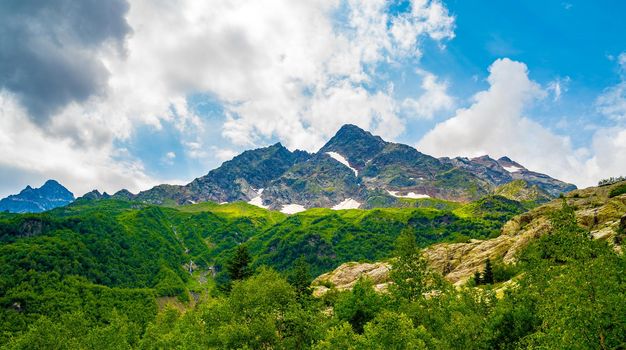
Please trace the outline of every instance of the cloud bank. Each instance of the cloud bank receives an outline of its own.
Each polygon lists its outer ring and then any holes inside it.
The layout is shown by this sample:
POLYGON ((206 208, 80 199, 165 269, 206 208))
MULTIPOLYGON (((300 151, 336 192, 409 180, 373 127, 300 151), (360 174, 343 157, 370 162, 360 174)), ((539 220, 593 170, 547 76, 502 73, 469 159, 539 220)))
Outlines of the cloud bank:
MULTIPOLYGON (((0 153, 2 172, 23 180, 55 177, 79 195, 95 187, 112 192, 125 186, 135 190, 170 180, 147 175, 142 163, 120 145, 132 137, 138 126, 149 125, 156 130, 170 124, 180 132, 183 150, 174 157, 164 154, 160 163, 166 165, 181 157, 192 159, 226 159, 234 154, 230 145, 216 149, 205 136, 207 129, 215 125, 207 122, 188 105, 188 96, 200 93, 210 96, 222 106, 225 117, 221 132, 224 138, 240 148, 263 145, 272 139, 279 139, 289 147, 315 150, 344 123, 354 123, 391 139, 403 132, 404 122, 398 113, 402 104, 393 98, 393 86, 375 81, 382 68, 403 62, 417 63, 422 54, 421 45, 426 38, 441 44, 454 37, 454 19, 439 0, 414 0, 406 12, 388 14, 389 3, 383 0, 361 1, 318 0, 298 2, 283 0, 233 2, 229 0, 210 1, 178 0, 163 2, 140 0, 87 1, 51 0, 42 4, 31 2, 8 2, 0 6, 0 34, 9 41, 0 46, 0 115, 7 138, 0 153)), ((420 106, 429 115, 443 107, 420 106)), ((428 83, 440 97, 446 89, 428 83)))
MULTIPOLYGON (((626 128, 619 124, 608 128, 601 128, 596 131, 590 148, 575 149, 569 137, 558 135, 524 115, 530 106, 546 97, 551 86, 545 89, 530 79, 528 69, 525 64, 505 58, 496 60, 489 68, 488 89, 475 94, 472 103, 469 107, 457 110, 454 116, 438 124, 423 137, 416 145, 419 150, 438 156, 466 156, 473 157, 488 154, 494 157, 508 156, 532 170, 543 172, 557 178, 572 182, 580 186, 592 186, 601 178, 626 174, 626 128)), ((598 108, 609 118, 620 122, 623 99, 623 83, 608 89, 598 99, 598 108)))

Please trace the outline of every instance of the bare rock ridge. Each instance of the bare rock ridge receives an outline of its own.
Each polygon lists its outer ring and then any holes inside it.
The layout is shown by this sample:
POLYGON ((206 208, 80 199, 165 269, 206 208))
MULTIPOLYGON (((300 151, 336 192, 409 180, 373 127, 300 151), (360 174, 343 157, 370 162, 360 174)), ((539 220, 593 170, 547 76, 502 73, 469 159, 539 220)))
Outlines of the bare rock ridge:
MULTIPOLYGON (((487 194, 496 192, 498 187, 517 181, 520 188, 529 188, 522 193, 522 200, 536 200, 545 201, 572 190, 575 186, 529 170, 506 157, 496 160, 486 156, 471 159, 465 158, 434 158, 406 145, 388 142, 354 125, 344 125, 317 153, 311 154, 298 150, 292 152, 279 143, 263 148, 246 151, 223 164, 219 167, 183 186, 161 185, 134 195, 124 190, 114 194, 113 198, 131 199, 154 204, 186 204, 207 201, 221 202, 244 201, 272 209, 322 207, 367 208, 386 206, 396 206, 402 200, 428 197, 465 202, 476 200, 487 194)), ((509 189, 501 194, 517 200, 517 192, 509 189)))
POLYGON ((14 213, 32 213, 41 212, 69 204, 74 200, 74 195, 68 190, 55 180, 48 180, 39 188, 33 188, 29 185, 18 194, 8 196, 0 201, 0 211, 6 211, 14 213))
MULTIPOLYGON (((482 271, 486 260, 501 261, 505 264, 514 264, 519 252, 533 240, 550 231, 551 225, 548 215, 562 206, 561 199, 556 199, 521 215, 516 216, 504 225, 500 237, 484 240, 473 240, 467 243, 444 243, 432 245, 423 251, 432 268, 439 272, 447 279, 456 285, 463 285, 477 271, 482 271)), ((619 186, 625 186, 626 182, 620 182, 610 186, 594 187, 570 192, 565 198, 568 204, 574 208, 578 224, 588 230, 595 239, 607 240, 617 252, 622 252, 622 239, 615 238, 626 233, 626 193, 611 197, 611 190, 619 186)), ((384 289, 389 281, 388 273, 391 265, 385 261, 372 263, 346 263, 334 270, 318 277, 313 283, 316 295, 321 295, 331 287, 343 290, 351 288, 361 276, 369 277, 380 291, 384 289)))

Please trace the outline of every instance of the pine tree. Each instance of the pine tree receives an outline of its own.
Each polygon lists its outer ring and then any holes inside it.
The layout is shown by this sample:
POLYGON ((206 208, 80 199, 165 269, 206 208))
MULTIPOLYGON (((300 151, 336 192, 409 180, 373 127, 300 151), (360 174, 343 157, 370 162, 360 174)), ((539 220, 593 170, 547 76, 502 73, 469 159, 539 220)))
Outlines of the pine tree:
POLYGON ((415 236, 412 230, 407 228, 401 232, 396 242, 396 258, 392 263, 392 267, 390 276, 394 283, 392 289, 395 294, 404 299, 410 301, 414 301, 421 297, 426 290, 426 286, 429 275, 426 260, 421 256, 419 248, 416 242, 415 236))
POLYGON ((479 271, 475 271, 473 279, 474 279, 474 284, 477 286, 481 284, 482 284, 483 280, 482 282, 481 273, 479 271))
POLYGON ((304 256, 300 256, 294 263, 294 267, 288 279, 289 281, 296 291, 298 299, 302 300, 311 295, 311 291, 310 284, 312 280, 309 264, 305 260, 304 256))
POLYGON ((244 245, 239 245, 236 250, 234 255, 229 262, 227 266, 228 275, 232 281, 242 280, 248 277, 252 274, 249 265, 251 261, 251 257, 246 246, 244 245))
POLYGON ((493 284, 494 280, 493 271, 490 259, 487 259, 485 265, 485 269, 482 278, 482 282, 485 284, 493 284))

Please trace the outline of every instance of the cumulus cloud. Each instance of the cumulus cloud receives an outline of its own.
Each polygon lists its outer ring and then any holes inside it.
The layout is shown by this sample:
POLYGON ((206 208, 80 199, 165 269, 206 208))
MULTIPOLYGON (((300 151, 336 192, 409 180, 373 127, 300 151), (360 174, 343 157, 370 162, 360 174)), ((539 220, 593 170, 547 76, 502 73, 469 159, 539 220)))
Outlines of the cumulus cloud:
POLYGON ((422 84, 423 94, 416 99, 414 98, 407 98, 402 102, 402 106, 405 110, 409 117, 413 117, 425 119, 432 119, 437 112, 449 110, 453 108, 454 104, 454 99, 447 93, 448 83, 439 81, 437 77, 432 73, 419 71, 423 78, 422 84))
POLYGON ((131 30, 124 17, 130 5, 123 0, 104 1, 92 0, 81 1, 61 0, 39 1, 5 1, 0 4, 0 36, 2 40, 0 47, 0 87, 8 90, 15 94, 27 109, 30 117, 39 121, 44 120, 69 103, 85 101, 94 94, 104 93, 109 75, 108 71, 100 56, 106 51, 122 52, 123 40, 131 30))
POLYGON ((79 147, 71 139, 52 136, 46 133, 29 119, 26 111, 18 102, 17 97, 3 91, 0 96, 0 149, 3 150, 0 159, 0 183, 12 185, 12 189, 2 187, 0 195, 6 195, 28 184, 36 185, 49 178, 58 179, 61 183, 71 185, 70 189, 79 196, 97 186, 101 190, 112 192, 120 189, 121 182, 131 190, 136 190, 155 184, 154 180, 145 175, 142 165, 128 156, 123 149, 114 149, 110 143, 87 151, 79 147))
MULTIPOLYGON (((402 106, 393 96, 393 87, 374 83, 381 67, 409 61, 415 64, 422 54, 420 48, 424 38, 442 43, 454 37, 454 19, 439 0, 413 0, 408 12, 388 15, 388 4, 385 0, 360 1, 319 0, 298 2, 282 0, 232 2, 227 0, 204 2, 185 0, 158 2, 143 0, 82 1, 52 0, 44 3, 8 2, 0 6, 0 34, 5 40, 0 47, 0 90, 3 106, 0 112, 4 134, 9 135, 0 151, 1 172, 39 181, 55 175, 77 193, 96 187, 110 191, 124 187, 141 190, 155 181, 146 175, 142 163, 119 145, 132 136, 138 125, 149 125, 156 129, 174 125, 182 136, 183 153, 175 155, 205 162, 207 158, 225 159, 233 155, 228 145, 212 153, 205 137, 209 125, 186 103, 190 94, 207 93, 221 105, 226 120, 222 127, 222 135, 238 147, 259 145, 278 138, 290 148, 315 150, 344 123, 354 123, 391 139, 403 131, 404 121, 397 113, 402 106), (19 159, 28 158, 42 163, 41 169, 23 164, 19 159), (49 155, 46 150, 55 150, 56 157, 49 155)), ((440 83, 425 74, 424 93, 436 92, 440 83)), ((424 99, 419 108, 430 113, 424 99)), ((164 156, 162 162, 171 163, 174 159, 164 156)))
POLYGON ((386 1, 349 1, 345 4, 335 0, 300 2, 275 0, 262 2, 244 1, 235 6, 229 1, 203 2, 180 0, 165 6, 156 6, 150 1, 134 1, 128 17, 134 32, 127 45, 130 57, 123 64, 110 66, 113 72, 112 85, 143 104, 150 113, 159 110, 167 112, 167 102, 174 96, 183 96, 192 91, 208 92, 223 104, 228 117, 222 134, 237 145, 250 146, 271 138, 278 138, 291 148, 316 149, 345 122, 352 122, 388 137, 394 137, 403 131, 403 124, 397 113, 398 106, 387 87, 373 89, 371 83, 379 64, 416 58, 419 54, 420 38, 428 37, 439 41, 452 38, 454 21, 440 1, 414 1, 411 11, 389 18, 386 1), (149 87, 150 96, 143 96, 138 81, 149 87), (334 20, 341 15, 341 24, 334 20), (126 77, 118 81, 115 76, 126 77))
MULTIPOLYGON (((569 137, 558 135, 524 115, 529 106, 546 97, 547 93, 541 86, 529 78, 526 64, 505 58, 494 61, 489 70, 489 89, 477 93, 473 98, 473 103, 467 108, 457 110, 454 116, 438 124, 417 143, 416 147, 422 151, 439 156, 467 156, 472 157, 488 154, 494 157, 508 156, 524 165, 529 169, 546 173, 554 177, 583 186, 592 186, 602 178, 626 174, 626 128, 617 124, 611 127, 598 129, 594 134, 592 145, 588 148, 575 149, 572 145, 569 137)), ((614 116, 614 108, 608 115, 617 120, 614 116)), ((612 92, 622 84, 606 90, 612 92)), ((597 100, 605 101, 602 96, 597 100)))
POLYGON ((417 145, 418 149, 427 153, 439 156, 479 156, 487 153, 495 157, 508 156, 520 162, 529 168, 546 172, 553 176, 572 180, 571 168, 579 165, 575 159, 571 159, 572 151, 569 139, 552 133, 534 121, 524 116, 525 107, 537 100, 545 97, 546 93, 538 84, 529 79, 526 65, 506 58, 497 60, 489 67, 489 89, 476 94, 470 107, 458 110, 455 116, 438 124, 421 139, 417 145))

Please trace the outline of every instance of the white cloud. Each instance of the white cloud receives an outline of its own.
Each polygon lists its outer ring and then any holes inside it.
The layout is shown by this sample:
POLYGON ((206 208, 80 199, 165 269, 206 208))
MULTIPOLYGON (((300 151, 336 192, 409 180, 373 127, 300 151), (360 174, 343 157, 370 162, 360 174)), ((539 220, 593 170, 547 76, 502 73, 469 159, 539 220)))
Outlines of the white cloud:
POLYGON ((166 165, 170 166, 174 164, 174 160, 176 157, 176 153, 172 151, 168 151, 170 152, 166 152, 164 156, 161 158, 161 162, 166 165))
POLYGON ((614 86, 607 88, 596 100, 596 105, 599 112, 605 116, 615 121, 626 122, 626 82, 622 80, 622 82, 614 86))
POLYGON ((67 138, 52 136, 44 132, 29 119, 24 108, 17 103, 15 97, 3 90, 0 95, 0 147, 3 151, 0 157, 0 169, 3 169, 0 176, 0 182, 14 183, 14 190, 3 189, 2 197, 28 184, 36 185, 50 178, 56 179, 70 188, 76 195, 80 195, 97 187, 101 190, 112 192, 119 190, 121 182, 131 190, 137 190, 155 184, 154 180, 145 175, 142 164, 127 156, 124 149, 114 149, 110 143, 103 143, 95 147, 83 147, 78 144, 80 140, 75 141, 67 138))
POLYGON ((562 78, 557 78, 553 81, 549 82, 546 88, 547 91, 552 92, 553 96, 553 102, 559 101, 563 93, 567 92, 569 88, 569 84, 572 79, 568 76, 562 78))
POLYGON ((135 31, 128 44, 129 58, 121 67, 113 66, 113 71, 120 70, 117 88, 124 88, 124 96, 130 100, 141 101, 150 113, 137 112, 147 120, 154 114, 166 119, 170 96, 182 96, 191 91, 209 92, 224 104, 229 117, 224 126, 224 136, 239 145, 249 146, 272 137, 280 138, 288 147, 314 150, 345 122, 351 122, 370 129, 387 137, 394 137, 403 131, 403 124, 396 114, 396 101, 390 96, 391 90, 367 90, 364 85, 371 81, 377 64, 419 56, 419 40, 423 35, 442 41, 453 36, 453 18, 449 16, 445 7, 438 1, 415 1, 411 12, 393 20, 389 27, 385 1, 348 1, 346 20, 339 29, 333 21, 336 12, 343 8, 337 0, 324 0, 305 2, 281 1, 242 1, 235 6, 229 1, 214 1, 210 3, 181 0, 166 6, 155 6, 151 1, 135 1, 127 19, 135 31), (149 86, 148 93, 128 98, 127 95, 143 91, 137 84, 149 86))
POLYGON ((159 1, 133 0, 125 18, 132 31, 125 39, 124 50, 104 47, 98 50, 98 58, 108 73, 106 82, 99 93, 67 105, 41 125, 30 124, 26 117, 9 116, 5 91, 0 118, 4 124, 11 123, 12 128, 3 127, 2 132, 9 135, 0 153, 5 169, 21 169, 21 174, 57 176, 78 193, 94 187, 111 191, 126 187, 132 190, 144 189, 156 181, 145 174, 142 164, 117 145, 133 136, 137 125, 149 125, 157 129, 173 124, 183 136, 184 156, 205 162, 208 157, 227 158, 234 154, 226 148, 216 152, 208 152, 204 133, 208 125, 187 106, 187 95, 195 93, 207 93, 221 103, 228 118, 223 127, 223 135, 235 144, 249 146, 277 138, 291 148, 314 150, 344 122, 354 123, 387 137, 394 137, 403 131, 403 121, 397 114, 398 106, 391 87, 372 88, 371 82, 379 65, 414 59, 420 55, 420 39, 426 37, 441 41, 454 37, 454 20, 440 1, 414 0, 411 12, 391 20, 385 12, 388 3, 383 0, 343 2, 339 0, 293 1, 286 0, 244 1, 217 0, 209 2, 190 0, 159 1), (49 149, 54 149, 56 154, 45 159, 65 159, 57 162, 48 162, 40 169, 23 164, 22 158, 40 159, 49 149), (30 142, 13 142, 19 135, 30 142))
POLYGON ((224 148, 218 148, 220 149, 216 149, 215 156, 216 154, 217 159, 223 162, 231 159, 235 157, 239 152, 236 151, 236 150, 224 148))
POLYGON ((432 119, 437 112, 449 110, 453 108, 454 104, 454 99, 448 95, 447 90, 448 86, 447 82, 440 82, 434 74, 427 72, 418 71, 423 77, 422 86, 423 94, 416 99, 412 98, 406 98, 402 103, 402 107, 407 113, 408 117, 413 117, 427 119, 432 119))
POLYGON ((616 122, 626 122, 626 51, 617 56, 617 61, 621 78, 621 82, 614 86, 606 88, 600 96, 596 100, 596 107, 601 114, 616 122))
POLYGON ((557 178, 583 186, 595 185, 602 178, 626 174, 626 129, 621 122, 625 121, 624 90, 626 86, 624 82, 609 88, 597 100, 599 110, 617 123, 613 126, 596 128, 590 148, 574 149, 568 137, 556 134, 530 119, 524 116, 525 109, 534 102, 545 97, 547 93, 538 84, 529 79, 526 64, 506 59, 496 60, 489 69, 489 89, 476 94, 472 105, 464 109, 459 109, 453 117, 438 124, 418 142, 417 147, 422 151, 439 156, 476 156, 488 154, 493 157, 508 156, 532 170, 543 172, 557 178))
POLYGON ((584 164, 596 158, 593 164, 604 164, 606 160, 598 157, 601 148, 607 148, 611 145, 595 144, 592 153, 597 155, 588 159, 589 151, 582 149, 574 150, 568 137, 557 135, 534 121, 524 116, 525 109, 534 102, 545 97, 546 93, 538 84, 529 79, 526 64, 506 59, 496 60, 489 69, 490 74, 487 80, 490 85, 489 89, 475 94, 472 106, 457 111, 455 116, 438 124, 420 140, 417 146, 420 151, 439 156, 477 156, 488 154, 494 157, 508 156, 532 170, 543 172, 555 177, 584 186, 594 184, 600 175, 584 164))
POLYGON ((593 156, 585 162, 587 175, 586 176, 596 181, 603 178, 622 176, 626 175, 626 127, 617 127, 604 128, 600 129, 594 134, 592 144, 593 156))

